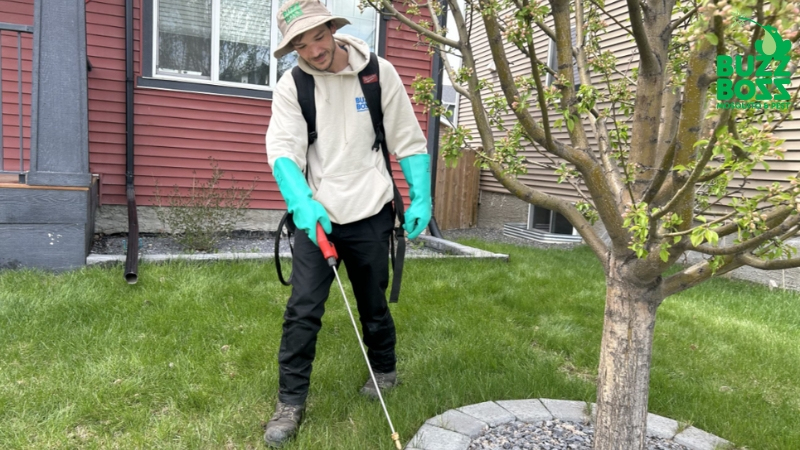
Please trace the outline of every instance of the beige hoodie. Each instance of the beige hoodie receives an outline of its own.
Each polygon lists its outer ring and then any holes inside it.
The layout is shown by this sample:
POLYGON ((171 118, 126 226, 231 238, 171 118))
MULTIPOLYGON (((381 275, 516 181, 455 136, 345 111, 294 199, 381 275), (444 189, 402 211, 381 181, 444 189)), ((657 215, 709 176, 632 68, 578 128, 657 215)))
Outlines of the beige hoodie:
MULTIPOLYGON (((368 63, 369 49, 366 43, 356 37, 335 34, 336 41, 347 47, 350 67, 338 73, 318 71, 299 58, 300 69, 314 76, 318 139, 309 148, 306 124, 297 99, 297 90, 290 69, 281 77, 273 94, 272 114, 266 136, 266 145, 269 165, 282 156, 290 158, 305 172, 314 198, 323 205, 334 223, 346 224, 372 216, 393 198, 391 179, 386 169, 382 152, 372 150, 375 135, 357 75, 368 63)), ((420 128, 404 86, 394 67, 383 58, 379 58, 384 124, 389 152, 400 159, 416 154, 426 154, 426 140, 420 128)))

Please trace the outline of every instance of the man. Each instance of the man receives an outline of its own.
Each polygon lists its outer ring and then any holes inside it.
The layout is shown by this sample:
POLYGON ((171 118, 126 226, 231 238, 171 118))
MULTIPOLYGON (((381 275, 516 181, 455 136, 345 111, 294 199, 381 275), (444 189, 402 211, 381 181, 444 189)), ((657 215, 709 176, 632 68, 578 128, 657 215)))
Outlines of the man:
MULTIPOLYGON (((335 17, 317 0, 289 0, 276 14, 283 38, 274 54, 276 59, 297 50, 300 69, 314 77, 317 118, 317 140, 309 146, 307 127, 298 102, 296 85, 290 71, 283 75, 273 92, 272 115, 266 137, 268 159, 282 195, 299 231, 295 234, 292 292, 287 304, 279 353, 279 394, 275 413, 268 423, 264 438, 268 446, 279 446, 295 434, 303 416, 315 351, 316 338, 334 275, 321 253, 316 238, 317 223, 321 225, 346 267, 356 299, 365 344, 378 386, 369 378, 360 393, 377 398, 378 389, 389 389, 397 384, 394 323, 387 304, 389 244, 394 221, 391 209, 393 187, 382 153, 372 149, 376 136, 358 76, 369 61, 369 49, 366 43, 354 37, 333 33, 350 22, 345 18, 335 17)), ((410 186, 411 205, 405 213, 405 228, 411 240, 426 228, 431 217, 430 164, 425 140, 404 87, 394 67, 387 60, 379 59, 379 77, 386 140, 390 152, 395 155, 410 186)))

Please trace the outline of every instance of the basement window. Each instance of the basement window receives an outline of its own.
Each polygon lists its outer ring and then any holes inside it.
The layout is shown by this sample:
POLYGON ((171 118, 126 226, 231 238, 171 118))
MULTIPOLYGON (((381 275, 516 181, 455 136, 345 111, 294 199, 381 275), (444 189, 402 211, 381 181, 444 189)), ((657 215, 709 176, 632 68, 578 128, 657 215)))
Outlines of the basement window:
POLYGON ((530 230, 539 230, 548 233, 569 235, 573 235, 573 226, 564 216, 557 212, 541 207, 531 205, 529 209, 527 227, 530 230))

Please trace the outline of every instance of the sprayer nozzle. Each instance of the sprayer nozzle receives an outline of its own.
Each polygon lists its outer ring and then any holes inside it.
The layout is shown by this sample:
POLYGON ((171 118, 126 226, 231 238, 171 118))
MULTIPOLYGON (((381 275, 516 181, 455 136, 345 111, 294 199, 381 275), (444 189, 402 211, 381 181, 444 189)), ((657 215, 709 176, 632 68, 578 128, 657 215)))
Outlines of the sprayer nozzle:
POLYGON ((394 442, 397 449, 398 450, 402 450, 402 446, 399 439, 399 434, 396 432, 391 435, 392 439, 394 442))

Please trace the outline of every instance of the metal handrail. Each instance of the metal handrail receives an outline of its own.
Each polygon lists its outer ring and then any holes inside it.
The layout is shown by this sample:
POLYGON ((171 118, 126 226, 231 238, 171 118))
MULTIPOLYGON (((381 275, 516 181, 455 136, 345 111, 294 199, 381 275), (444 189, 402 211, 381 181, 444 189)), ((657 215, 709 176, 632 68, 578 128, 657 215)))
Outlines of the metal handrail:
POLYGON ((15 32, 17 39, 17 71, 18 105, 18 113, 19 129, 18 133, 19 141, 19 170, 15 171, 7 171, 4 166, 5 152, 3 117, 2 111, 3 97, 2 55, 0 51, 0 175, 18 175, 20 182, 24 182, 25 178, 24 161, 24 136, 23 125, 24 121, 23 108, 22 57, 22 33, 33 34, 33 26, 5 23, 0 21, 0 32, 5 31, 15 32))

